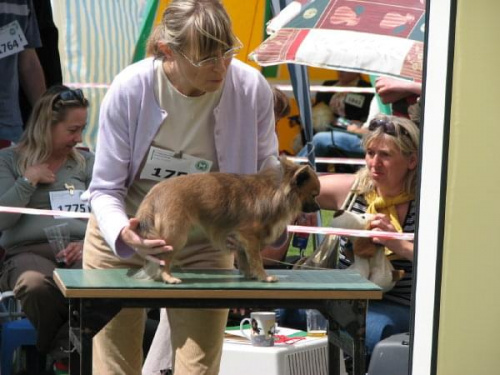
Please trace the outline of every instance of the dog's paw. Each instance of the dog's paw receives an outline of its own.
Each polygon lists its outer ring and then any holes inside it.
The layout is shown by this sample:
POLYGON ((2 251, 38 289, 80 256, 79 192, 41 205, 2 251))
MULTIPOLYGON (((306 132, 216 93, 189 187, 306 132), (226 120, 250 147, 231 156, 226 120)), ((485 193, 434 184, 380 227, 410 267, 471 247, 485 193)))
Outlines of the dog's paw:
POLYGON ((178 284, 182 282, 181 279, 174 277, 168 274, 162 274, 162 278, 165 283, 172 284, 178 284))
POLYGON ((276 282, 280 279, 277 276, 273 275, 267 275, 264 279, 260 280, 264 282, 270 282, 268 283, 275 282, 276 282))

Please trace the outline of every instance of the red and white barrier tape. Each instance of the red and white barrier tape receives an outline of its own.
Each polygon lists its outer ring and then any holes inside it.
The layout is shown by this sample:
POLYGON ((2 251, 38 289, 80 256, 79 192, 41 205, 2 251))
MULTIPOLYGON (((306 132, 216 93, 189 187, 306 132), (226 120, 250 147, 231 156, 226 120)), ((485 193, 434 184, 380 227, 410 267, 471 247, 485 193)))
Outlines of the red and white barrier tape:
MULTIPOLYGON (((364 165, 366 164, 365 159, 357 158, 337 158, 319 157, 315 157, 315 162, 317 163, 332 164, 337 164, 360 165, 364 165)), ((308 162, 308 159, 305 157, 299 157, 289 156, 286 158, 294 162, 308 162)))
POLYGON ((108 89, 110 86, 110 84, 100 83, 65 83, 66 86, 74 88, 78 88, 82 89, 87 88, 108 89))
MULTIPOLYGON (((315 227, 290 225, 287 228, 289 232, 295 233, 296 232, 313 234, 336 235, 358 237, 378 237, 388 239, 395 239, 413 241, 414 239, 414 233, 409 233, 387 232, 382 231, 360 230, 324 227, 315 227)), ((71 212, 55 210, 25 208, 0 206, 0 212, 15 213, 35 215, 54 216, 60 216, 70 218, 89 219, 90 213, 71 212)))
POLYGON ((414 239, 414 233, 410 233, 388 232, 384 231, 364 230, 359 230, 338 228, 324 227, 319 227, 301 226, 289 225, 287 228, 289 232, 294 232, 314 234, 335 235, 347 236, 352 237, 377 237, 387 239, 393 239, 413 241, 414 239))
POLYGON ((0 206, 0 212, 16 213, 25 214, 35 215, 52 216, 60 216, 70 218, 88 219, 91 215, 89 213, 73 212, 54 210, 41 209, 27 208, 14 207, 0 206))
MULTIPOLYGON (((376 92, 374 87, 364 87, 342 86, 336 86, 314 85, 310 85, 309 88, 310 92, 337 92, 360 93, 374 93, 376 92)), ((293 92, 293 88, 291 84, 275 84, 274 86, 282 91, 287 92, 293 92)))
MULTIPOLYGON (((369 93, 367 94, 375 93, 375 88, 371 87, 363 87, 341 86, 310 85, 310 92, 339 92, 362 93, 369 93)), ((74 88, 93 88, 106 89, 110 87, 110 83, 96 83, 72 82, 70 83, 65 83, 66 86, 74 88)), ((293 92, 293 88, 291 84, 276 84, 275 87, 285 92, 293 92)))

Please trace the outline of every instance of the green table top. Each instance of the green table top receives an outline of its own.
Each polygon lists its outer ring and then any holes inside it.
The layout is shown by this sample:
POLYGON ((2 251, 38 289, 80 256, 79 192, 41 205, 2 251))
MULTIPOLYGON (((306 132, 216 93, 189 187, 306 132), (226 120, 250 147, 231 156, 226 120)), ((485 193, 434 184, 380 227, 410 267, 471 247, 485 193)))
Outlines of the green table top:
POLYGON ((177 284, 166 284, 160 281, 142 280, 131 277, 135 270, 127 269, 85 270, 58 269, 54 270, 54 279, 66 297, 119 298, 230 298, 234 296, 241 298, 288 298, 293 294, 294 298, 349 298, 377 299, 381 298, 381 290, 378 286, 363 278, 356 271, 346 270, 267 270, 268 274, 277 275, 280 281, 273 283, 267 283, 254 280, 247 280, 235 270, 194 270, 173 272, 173 275, 181 279, 183 283, 177 284))

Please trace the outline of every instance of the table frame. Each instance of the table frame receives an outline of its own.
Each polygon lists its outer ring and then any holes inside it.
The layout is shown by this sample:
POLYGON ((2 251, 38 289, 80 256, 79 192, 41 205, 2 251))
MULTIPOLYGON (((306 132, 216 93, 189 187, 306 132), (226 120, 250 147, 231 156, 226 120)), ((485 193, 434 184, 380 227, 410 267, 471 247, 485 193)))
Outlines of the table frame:
POLYGON ((365 355, 365 325, 368 300, 382 298, 381 290, 283 290, 239 289, 233 290, 211 289, 207 290, 189 289, 117 289, 67 288, 55 272, 54 279, 65 297, 69 299, 70 329, 70 374, 92 374, 92 338, 123 308, 231 308, 240 307, 273 309, 278 308, 310 308, 320 310, 329 321, 328 346, 330 375, 338 374, 340 366, 340 349, 353 357, 353 375, 364 375, 366 370, 365 355))

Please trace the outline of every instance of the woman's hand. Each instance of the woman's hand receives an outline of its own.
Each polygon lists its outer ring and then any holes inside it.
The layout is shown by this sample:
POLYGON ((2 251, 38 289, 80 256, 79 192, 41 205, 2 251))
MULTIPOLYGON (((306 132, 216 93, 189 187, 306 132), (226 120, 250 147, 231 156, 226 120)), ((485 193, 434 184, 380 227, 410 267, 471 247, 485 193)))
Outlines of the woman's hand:
MULTIPOLYGON (((373 237, 372 239, 374 243, 384 246, 398 255, 409 260, 413 260, 413 242, 402 240, 396 239, 392 239, 377 237, 373 237)), ((370 223, 370 229, 376 231, 393 232, 397 232, 397 231, 390 221, 389 217, 384 214, 376 214, 374 218, 370 223)))
POLYGON ((362 127, 362 124, 358 125, 356 124, 352 124, 347 126, 347 131, 357 134, 364 134, 368 132, 368 131, 366 128, 362 127))
MULTIPOLYGON (((390 221, 388 216, 384 214, 376 214, 374 218, 370 221, 370 230, 389 232, 397 232, 395 228, 390 221)), ((390 239, 378 237, 373 237, 372 239, 374 243, 385 246, 391 250, 391 243, 394 241, 400 241, 398 240, 390 239)))
POLYGON ((414 82, 408 82, 392 78, 386 77, 380 77, 376 79, 375 87, 376 91, 379 96, 384 104, 394 103, 396 101, 406 97, 412 94, 421 95, 421 84, 414 82))
POLYGON ((26 168, 24 175, 35 187, 39 183, 48 184, 55 183, 56 179, 55 173, 50 169, 48 163, 39 164, 30 166, 26 168))
POLYGON ((125 227, 121 230, 120 235, 121 239, 128 245, 134 249, 137 253, 143 257, 162 254, 173 250, 172 246, 167 245, 165 241, 161 239, 146 239, 139 236, 136 231, 139 224, 139 220, 135 218, 131 218, 129 221, 129 225, 125 227))
POLYGON ((83 241, 76 241, 78 242, 73 242, 69 243, 67 247, 59 253, 64 253, 62 254, 57 254, 57 256, 62 255, 64 255, 65 259, 65 263, 69 266, 82 259, 83 243, 83 241))
POLYGON ((374 217, 370 222, 370 229, 382 231, 395 232, 396 230, 390 221, 389 217, 387 215, 378 213, 374 215, 374 217))

